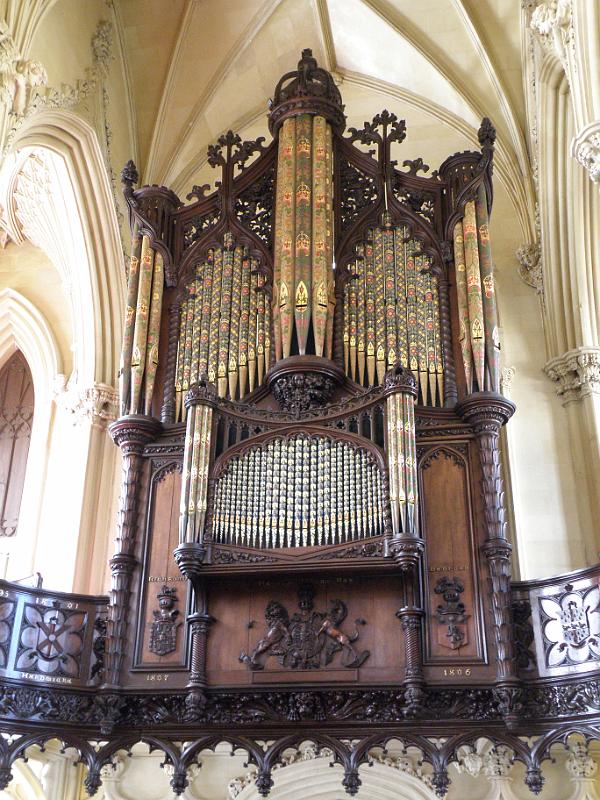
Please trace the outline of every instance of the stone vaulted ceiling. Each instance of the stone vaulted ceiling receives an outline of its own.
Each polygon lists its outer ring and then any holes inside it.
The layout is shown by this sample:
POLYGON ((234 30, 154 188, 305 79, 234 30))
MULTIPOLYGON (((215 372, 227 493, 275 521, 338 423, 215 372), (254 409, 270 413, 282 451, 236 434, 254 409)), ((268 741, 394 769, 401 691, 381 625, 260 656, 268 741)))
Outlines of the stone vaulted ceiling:
POLYGON ((351 125, 359 124, 386 106, 407 120, 409 134, 399 157, 424 156, 434 169, 452 151, 474 146, 480 117, 489 116, 498 130, 496 174, 524 218, 531 206, 521 62, 521 11, 514 0, 275 0, 115 0, 114 5, 125 48, 139 164, 144 181, 169 185, 183 197, 192 183, 214 178, 206 169, 206 147, 230 127, 246 138, 266 134, 266 104, 280 75, 295 66, 302 48, 311 47, 318 60, 338 77, 351 125))

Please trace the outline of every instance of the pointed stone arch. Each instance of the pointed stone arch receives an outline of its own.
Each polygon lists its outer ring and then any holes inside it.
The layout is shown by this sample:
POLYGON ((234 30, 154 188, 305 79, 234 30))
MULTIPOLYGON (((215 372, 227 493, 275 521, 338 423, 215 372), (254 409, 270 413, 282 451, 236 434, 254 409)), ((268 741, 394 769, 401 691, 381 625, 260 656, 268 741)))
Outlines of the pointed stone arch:
MULTIPOLYGON (((123 250, 110 179, 96 132, 89 123, 74 113, 58 109, 47 109, 28 118, 16 133, 12 148, 15 155, 15 170, 19 164, 18 153, 24 151, 44 149, 59 157, 71 185, 65 188, 72 193, 73 201, 70 207, 76 212, 66 221, 69 227, 77 226, 83 250, 70 272, 74 308, 79 317, 73 328, 83 340, 74 344, 79 347, 77 383, 85 385, 99 383, 114 385, 116 380, 120 338, 124 309, 124 288, 123 250)), ((65 231, 56 231, 56 247, 60 249, 65 231)), ((9 191, 14 188, 14 181, 9 181, 9 191)), ((46 248, 52 260, 57 256, 46 248)), ((13 205, 9 196, 7 206, 13 205)), ((14 223, 14 214, 8 216, 14 223)))
POLYGON ((19 519, 19 535, 13 540, 7 540, 2 548, 11 558, 11 576, 18 579, 31 574, 33 570, 37 534, 43 499, 40 488, 43 484, 47 468, 48 449, 53 412, 52 401, 55 387, 64 381, 61 358, 54 335, 44 316, 28 299, 14 289, 6 288, 0 291, 0 368, 6 363, 17 349, 21 351, 31 370, 34 387, 34 411, 29 452, 25 474, 19 519))

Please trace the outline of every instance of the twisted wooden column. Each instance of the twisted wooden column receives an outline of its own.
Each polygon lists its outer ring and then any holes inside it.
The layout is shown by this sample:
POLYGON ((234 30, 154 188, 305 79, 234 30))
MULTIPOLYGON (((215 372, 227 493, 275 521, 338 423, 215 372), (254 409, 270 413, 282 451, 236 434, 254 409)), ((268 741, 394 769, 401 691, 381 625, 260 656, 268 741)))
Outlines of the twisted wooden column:
POLYGON ((452 344, 451 319, 449 291, 449 283, 447 278, 442 276, 438 276, 438 287, 440 310, 440 320, 444 370, 444 406, 453 408, 458 399, 456 379, 456 374, 452 344))
POLYGON ((177 358, 178 337, 179 331, 180 307, 179 303, 173 303, 169 310, 169 317, 167 351, 164 380, 163 401, 161 412, 161 421, 166 424, 171 424, 175 422, 175 385, 177 358))
POLYGON ((122 482, 114 556, 110 560, 112 579, 110 596, 105 657, 105 687, 118 687, 126 645, 126 636, 132 577, 138 563, 135 553, 137 538, 139 495, 143 462, 143 453, 145 445, 154 440, 160 430, 160 423, 154 418, 142 415, 124 416, 109 427, 110 435, 122 451, 122 482))
POLYGON ((496 700, 508 726, 512 727, 517 724, 521 692, 518 679, 512 621, 510 584, 511 578, 511 557, 512 547, 506 536, 506 514, 504 506, 504 491, 499 448, 499 436, 501 427, 509 420, 515 410, 514 404, 502 396, 492 392, 480 392, 471 395, 456 408, 460 415, 472 428, 478 442, 479 454, 483 476, 482 483, 486 540, 482 548, 486 558, 491 581, 492 620, 496 657, 497 681, 496 700))

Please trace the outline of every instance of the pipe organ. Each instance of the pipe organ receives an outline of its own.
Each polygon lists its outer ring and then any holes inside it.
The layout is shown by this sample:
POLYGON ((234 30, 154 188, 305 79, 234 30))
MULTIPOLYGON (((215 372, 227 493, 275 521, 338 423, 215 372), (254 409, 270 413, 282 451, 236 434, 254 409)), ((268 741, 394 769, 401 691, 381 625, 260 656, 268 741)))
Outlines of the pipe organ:
MULTIPOLYGON (((348 128, 338 87, 308 50, 275 87, 268 119, 272 138, 244 141, 230 130, 209 147, 208 163, 216 172, 215 186, 194 186, 184 202, 166 186, 140 186, 132 161, 121 174, 133 233, 120 373, 121 415, 110 430, 123 455, 123 483, 110 595, 104 619, 97 620, 99 600, 84 599, 76 620, 78 649, 67 677, 56 661, 56 678, 73 681, 84 708, 86 730, 106 742, 114 731, 168 729, 192 759, 228 727, 266 742, 276 729, 304 736, 332 725, 349 742, 373 728, 387 738, 413 728, 454 743, 463 723, 486 719, 486 731, 522 731, 522 720, 539 714, 536 730, 544 730, 546 712, 531 711, 542 681, 595 669, 593 645, 573 653, 568 644, 545 664, 547 631, 592 642, 588 617, 596 613, 598 575, 574 577, 567 595, 572 620, 556 586, 519 587, 514 601, 510 583, 511 546, 506 529, 499 435, 515 408, 499 391, 499 326, 489 228, 495 131, 486 119, 477 133, 481 150, 452 154, 431 176, 422 160, 402 160, 402 142, 411 133, 396 115, 385 110, 359 128, 348 128), (532 617, 536 626, 536 667, 528 672, 534 637, 518 640, 532 617)), ((252 751, 263 796, 270 789, 269 754, 259 745, 252 751)), ((345 762, 347 791, 357 790, 359 755, 345 762)), ((3 626, 13 625, 15 608, 1 606, 3 626)), ((66 605, 57 618, 66 631, 71 617, 66 605)), ((31 631, 23 639, 31 650, 36 636, 31 631)), ((21 624, 35 627, 33 610, 21 624)), ((0 644, 4 664, 13 653, 0 644)))
MULTIPOLYGON (((134 167, 124 171, 124 189, 131 213, 133 237, 121 374, 123 426, 135 427, 138 417, 161 431, 142 447, 138 469, 146 476, 135 498, 148 521, 139 539, 147 560, 166 557, 163 577, 189 579, 191 612, 189 644, 182 636, 170 658, 179 671, 192 658, 186 685, 192 714, 223 669, 233 685, 281 680, 302 683, 302 670, 281 677, 267 656, 249 655, 244 625, 233 630, 218 621, 228 615, 226 595, 238 606, 256 595, 271 609, 263 573, 280 597, 285 581, 320 580, 328 593, 341 573, 349 583, 353 614, 372 607, 375 615, 362 634, 368 651, 369 636, 392 637, 399 617, 406 641, 380 662, 376 656, 343 659, 359 664, 356 681, 403 681, 407 715, 420 713, 428 682, 439 676, 440 665, 462 664, 476 679, 512 691, 519 681, 505 640, 508 599, 499 587, 492 597, 481 589, 486 576, 505 568, 511 552, 504 527, 481 522, 498 516, 503 496, 500 477, 488 475, 498 441, 488 439, 512 415, 512 404, 498 394, 498 324, 489 231, 494 132, 486 120, 479 131, 481 152, 452 155, 428 178, 422 160, 397 163, 407 125, 388 110, 347 133, 340 93, 330 75, 305 51, 297 69, 283 76, 276 87, 268 120, 273 140, 245 142, 230 130, 209 148, 208 163, 220 173, 216 190, 194 186, 187 206, 165 187, 135 187, 134 167), (439 608, 441 576, 450 581, 467 611, 449 629, 439 608), (397 576, 396 609, 387 606, 394 592, 381 595, 367 576, 397 576), (239 644, 240 660, 228 663, 221 637, 239 644), (197 614, 216 622, 194 624, 197 614)), ((156 666, 148 639, 137 633, 132 677, 156 666)), ((150 574, 141 581, 140 619, 147 619, 155 599, 150 574)), ((339 666, 324 669, 322 681, 338 680, 339 666)))

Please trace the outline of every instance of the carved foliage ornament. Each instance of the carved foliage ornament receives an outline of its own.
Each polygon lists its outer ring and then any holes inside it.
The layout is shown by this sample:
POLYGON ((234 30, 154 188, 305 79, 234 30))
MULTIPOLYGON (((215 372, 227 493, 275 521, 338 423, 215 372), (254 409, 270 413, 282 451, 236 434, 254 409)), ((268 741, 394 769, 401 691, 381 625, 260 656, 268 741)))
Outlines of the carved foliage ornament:
MULTIPOLYGON (((250 670, 263 670, 268 657, 274 656, 281 666, 292 669, 321 669, 331 663, 337 653, 341 652, 341 666, 348 668, 359 668, 371 654, 368 650, 357 652, 352 644, 360 637, 357 629, 351 634, 344 633, 341 627, 347 615, 347 606, 339 598, 331 601, 329 611, 314 611, 314 588, 308 584, 300 587, 298 594, 299 611, 290 617, 287 610, 279 601, 271 600, 265 610, 267 629, 266 635, 260 640, 250 654, 240 653, 240 661, 246 664, 250 670)), ((365 620, 357 619, 356 625, 365 625, 365 620)))
POLYGON ((557 383, 556 391, 564 405, 574 400, 579 400, 591 394, 600 393, 600 347, 580 347, 566 353, 562 356, 550 360, 546 365, 544 370, 548 376, 557 383))
POLYGON ((518 272, 522 280, 528 285, 535 289, 536 293, 540 295, 544 294, 543 274, 541 254, 541 246, 539 242, 534 242, 529 244, 525 244, 518 248, 516 252, 516 257, 519 264, 518 272))
POLYGON ((87 614, 83 612, 66 610, 58 607, 58 601, 54 601, 51 607, 26 604, 19 640, 19 647, 16 659, 16 669, 24 672, 42 674, 65 676, 75 678, 80 676, 81 659, 87 623, 87 614))

